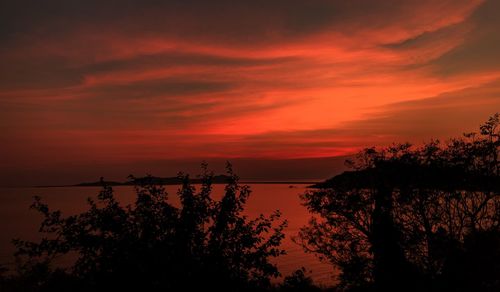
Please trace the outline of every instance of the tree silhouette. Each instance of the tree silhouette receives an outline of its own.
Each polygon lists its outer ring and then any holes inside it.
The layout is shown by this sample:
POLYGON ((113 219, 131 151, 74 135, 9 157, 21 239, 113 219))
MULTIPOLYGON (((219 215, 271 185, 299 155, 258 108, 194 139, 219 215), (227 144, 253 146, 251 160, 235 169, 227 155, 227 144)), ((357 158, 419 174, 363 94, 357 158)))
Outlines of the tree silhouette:
POLYGON ((322 290, 314 284, 312 278, 306 275, 307 270, 303 267, 297 270, 290 275, 285 277, 282 284, 280 286, 280 291, 301 292, 317 292, 322 290))
MULTIPOLYGON (((498 154, 500 148, 499 119, 498 113, 480 127, 480 134, 469 133, 444 145, 435 140, 417 149, 408 144, 395 145, 381 150, 370 148, 360 153, 355 160, 347 162, 353 169, 317 185, 317 189, 303 195, 304 204, 318 216, 301 230, 301 239, 306 250, 317 253, 341 268, 340 283, 343 290, 372 289, 379 291, 424 291, 439 290, 449 284, 453 258, 470 253, 477 245, 466 243, 488 238, 493 242, 500 231, 500 182, 498 154)), ((468 279, 481 292, 488 287, 499 288, 498 283, 478 273, 468 279)), ((497 264, 490 267, 497 279, 500 275, 497 264)), ((464 271, 477 268, 472 265, 463 267, 464 271)), ((498 254, 493 248, 489 257, 498 254)), ((475 265, 488 264, 476 261, 475 265)))
POLYGON ((262 215, 250 221, 243 213, 250 191, 249 187, 239 185, 237 177, 228 163, 227 170, 230 179, 225 188, 225 192, 220 201, 212 199, 212 175, 203 164, 203 182, 198 193, 189 181, 189 176, 180 174, 184 184, 177 193, 181 206, 177 207, 170 203, 169 196, 163 187, 146 181, 136 187, 137 198, 134 204, 122 207, 116 199, 111 186, 104 186, 96 201, 88 199, 89 210, 80 214, 63 218, 60 211, 52 211, 37 197, 32 207, 45 216, 39 230, 49 235, 39 242, 15 241, 18 257, 23 259, 19 274, 20 282, 29 291, 108 291, 136 289, 142 291, 196 291, 203 290, 226 291, 251 291, 269 288, 271 278, 280 276, 276 266, 269 259, 285 253, 279 247, 287 221, 279 222, 280 214, 278 210, 268 217, 262 215), (62 255, 73 257, 74 262, 68 269, 53 268, 53 260, 62 255))

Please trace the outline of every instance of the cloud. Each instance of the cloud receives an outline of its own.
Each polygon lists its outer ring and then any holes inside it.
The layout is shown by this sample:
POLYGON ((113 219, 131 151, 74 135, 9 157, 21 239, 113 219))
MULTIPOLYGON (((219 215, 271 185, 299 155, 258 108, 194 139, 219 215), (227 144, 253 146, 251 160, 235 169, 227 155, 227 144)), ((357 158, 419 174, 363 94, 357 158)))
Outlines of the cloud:
MULTIPOLYGON (((477 132, 480 125, 484 122, 500 108, 500 79, 492 82, 479 86, 441 94, 437 96, 416 100, 396 103, 382 107, 378 113, 363 119, 346 122, 333 128, 328 128, 305 131, 283 132, 276 132, 246 137, 240 145, 250 145, 256 149, 273 150, 268 157, 272 157, 280 151, 292 150, 289 154, 306 157, 310 157, 318 154, 335 153, 340 156, 355 152, 365 147, 376 146, 387 146, 393 143, 411 142, 417 145, 435 139, 440 139, 444 141, 450 138, 458 137, 467 132, 477 132)), ((266 151, 261 151, 265 155, 266 151)))
POLYGON ((300 0, 252 1, 238 1, 218 0, 209 2, 201 0, 177 1, 108 1, 104 2, 92 0, 83 2, 79 1, 21 1, 3 3, 2 15, 3 39, 12 39, 27 33, 42 33, 63 34, 73 32, 78 29, 114 31, 130 34, 165 34, 185 38, 197 38, 205 36, 206 38, 230 41, 239 40, 253 40, 262 41, 268 38, 291 37, 306 35, 332 27, 343 30, 348 34, 361 28, 368 28, 392 26, 394 22, 405 21, 405 25, 423 22, 427 28, 459 19, 465 13, 480 2, 471 0, 441 1, 437 4, 431 0, 387 1, 355 0, 351 1, 332 1, 318 0, 305 2, 300 0))
POLYGON ((482 5, 470 16, 470 21, 474 29, 468 33, 463 43, 443 55, 433 63, 436 73, 445 76, 460 75, 482 72, 487 72, 498 71, 498 67, 500 63, 498 56, 498 52, 500 52, 500 36, 498 33, 498 27, 500 27, 500 19, 497 12, 500 11, 500 2, 491 0, 482 5))
POLYGON ((172 1, 20 1, 0 3, 0 92, 1 152, 9 157, 2 166, 2 173, 14 167, 27 169, 31 165, 82 164, 100 161, 111 164, 125 159, 141 163, 158 157, 179 159, 239 157, 269 159, 278 156, 284 159, 346 155, 364 146, 406 139, 415 140, 456 133, 458 128, 472 128, 497 106, 497 80, 500 76, 497 64, 497 5, 495 1, 470 0, 348 1, 301 1, 297 0, 255 1, 208 1, 194 0, 172 1))

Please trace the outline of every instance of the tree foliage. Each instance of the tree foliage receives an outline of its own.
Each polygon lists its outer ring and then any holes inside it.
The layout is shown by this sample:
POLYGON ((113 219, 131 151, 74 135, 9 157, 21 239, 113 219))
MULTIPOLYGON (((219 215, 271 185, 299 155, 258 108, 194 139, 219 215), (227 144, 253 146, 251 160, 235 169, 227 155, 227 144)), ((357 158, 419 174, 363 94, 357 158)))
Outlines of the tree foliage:
POLYGON ((19 273, 20 282, 31 291, 84 291, 132 289, 143 291, 167 290, 172 291, 196 291, 201 290, 226 291, 252 291, 269 287, 272 278, 279 276, 277 266, 269 260, 285 253, 279 246, 284 236, 283 231, 287 221, 281 221, 279 210, 269 216, 262 215, 250 220, 243 212, 251 191, 249 187, 238 185, 238 178, 228 163, 227 170, 230 179, 220 200, 212 199, 212 175, 203 164, 203 182, 198 192, 190 183, 189 176, 181 174, 184 183, 177 193, 181 206, 174 205, 163 187, 146 181, 135 188, 137 196, 134 204, 123 206, 118 202, 111 187, 105 185, 96 200, 88 199, 89 209, 83 213, 63 218, 61 211, 53 211, 37 197, 32 207, 44 216, 40 231, 48 235, 38 242, 16 240, 17 256, 23 260, 19 273), (66 268, 54 268, 53 260, 62 255, 73 258, 75 262, 66 268))
POLYGON ((498 158, 500 147, 499 115, 496 114, 480 127, 480 132, 464 134, 463 138, 453 139, 446 143, 432 141, 420 147, 414 147, 409 144, 400 144, 382 149, 370 148, 363 151, 346 164, 352 169, 324 182, 302 196, 303 202, 315 216, 300 232, 301 242, 307 251, 314 252, 339 267, 341 271, 339 280, 342 288, 347 291, 374 289, 378 291, 388 291, 392 289, 404 291, 498 291, 500 275, 500 162, 498 158))

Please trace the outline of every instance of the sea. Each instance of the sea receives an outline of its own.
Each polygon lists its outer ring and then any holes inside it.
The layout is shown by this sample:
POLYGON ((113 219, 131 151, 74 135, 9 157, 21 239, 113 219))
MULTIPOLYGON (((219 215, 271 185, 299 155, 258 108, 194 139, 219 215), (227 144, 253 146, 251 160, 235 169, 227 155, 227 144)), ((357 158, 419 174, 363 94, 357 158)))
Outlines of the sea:
MULTIPOLYGON (((245 209, 245 214, 250 218, 256 217, 262 214, 270 214, 276 210, 281 210, 282 218, 288 220, 288 226, 285 231, 285 238, 281 246, 288 253, 273 260, 277 265, 281 273, 285 276, 302 267, 306 269, 317 285, 328 286, 334 283, 337 272, 330 263, 320 261, 316 255, 305 252, 295 239, 301 227, 307 224, 310 219, 311 215, 301 202, 300 195, 306 191, 309 183, 283 183, 248 183, 252 191, 245 209)), ((64 216, 80 213, 88 209, 87 198, 96 198, 101 187, 34 187, 26 188, 17 187, 13 188, 0 188, 0 264, 12 269, 15 265, 13 254, 15 250, 11 240, 17 238, 25 240, 39 240, 42 236, 38 231, 42 217, 35 211, 29 208, 33 201, 33 196, 40 196, 45 203, 53 210, 61 210, 64 216)), ((135 196, 134 188, 130 186, 114 186, 115 196, 121 204, 126 205, 134 202, 135 196)), ((176 194, 179 186, 175 185, 167 185, 166 189, 174 205, 178 203, 176 194)), ((214 199, 219 199, 223 194, 225 185, 215 184, 212 195, 214 199)))

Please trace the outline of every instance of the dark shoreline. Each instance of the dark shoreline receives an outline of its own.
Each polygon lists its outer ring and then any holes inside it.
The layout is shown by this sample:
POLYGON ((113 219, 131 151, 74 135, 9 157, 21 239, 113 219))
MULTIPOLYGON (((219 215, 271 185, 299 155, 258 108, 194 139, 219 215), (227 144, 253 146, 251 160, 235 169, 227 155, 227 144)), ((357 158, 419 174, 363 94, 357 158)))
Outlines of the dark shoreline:
MULTIPOLYGON (((319 183, 316 181, 296 181, 298 182, 292 181, 243 181, 243 180, 239 183, 246 184, 287 184, 291 186, 296 185, 309 185, 311 187, 319 183)), ((74 187, 99 187, 103 184, 75 184, 73 185, 52 185, 30 186, 18 186, 12 188, 51 188, 74 187)), ((134 184, 126 183, 114 183, 105 185, 112 186, 134 186, 134 184)), ((163 183, 162 185, 180 185, 183 183, 163 183)), ((214 182, 211 184, 226 184, 226 182, 214 182)), ((201 182, 195 182, 194 185, 201 184, 201 182)))

